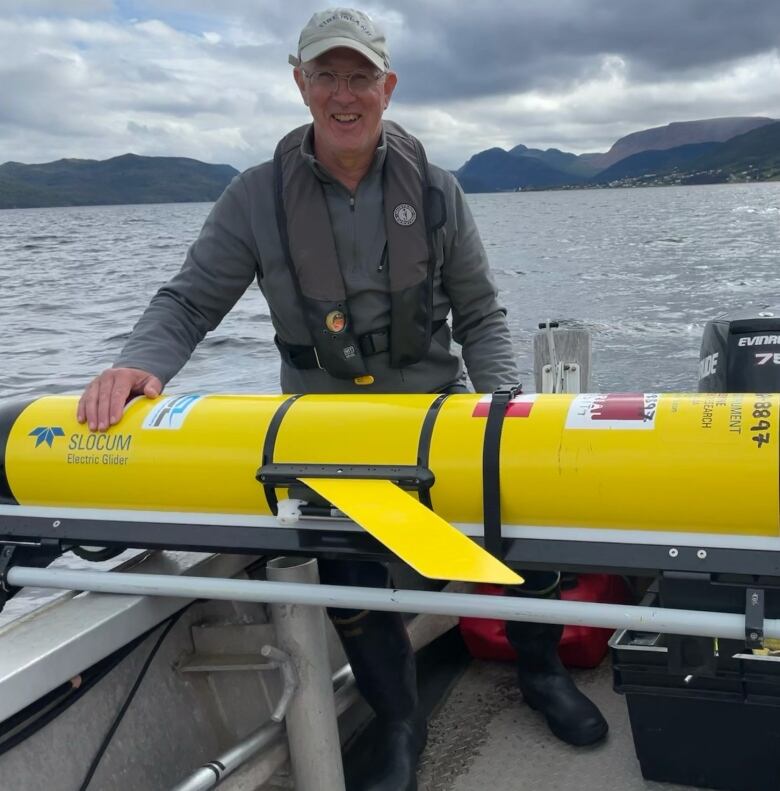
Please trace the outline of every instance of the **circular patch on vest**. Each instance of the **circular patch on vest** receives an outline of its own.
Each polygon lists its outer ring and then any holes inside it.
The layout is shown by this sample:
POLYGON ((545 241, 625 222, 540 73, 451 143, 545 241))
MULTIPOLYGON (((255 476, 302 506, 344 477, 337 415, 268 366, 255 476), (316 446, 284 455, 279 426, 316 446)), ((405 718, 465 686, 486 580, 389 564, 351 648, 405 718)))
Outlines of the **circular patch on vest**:
POLYGON ((341 333, 346 327, 346 314, 339 310, 335 310, 328 313, 325 318, 325 324, 328 330, 333 333, 341 333))
POLYGON ((397 223, 402 226, 409 226, 413 224, 417 217, 416 210, 410 204, 402 203, 397 206, 394 210, 394 218, 397 223))

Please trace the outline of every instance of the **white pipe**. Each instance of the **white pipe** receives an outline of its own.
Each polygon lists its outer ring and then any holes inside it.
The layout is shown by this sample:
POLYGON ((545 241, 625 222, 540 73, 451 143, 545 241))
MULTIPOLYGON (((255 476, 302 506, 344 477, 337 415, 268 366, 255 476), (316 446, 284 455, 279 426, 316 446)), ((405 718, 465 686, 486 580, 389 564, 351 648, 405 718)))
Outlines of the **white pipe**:
MULTIPOLYGON (((16 586, 32 586, 139 595, 156 595, 225 600, 299 604, 341 608, 378 610, 496 618, 506 620, 593 626, 605 628, 630 628, 644 631, 721 638, 745 639, 745 616, 740 614, 668 609, 623 605, 499 596, 260 581, 122 573, 41 569, 17 566, 10 569, 7 575, 9 583, 16 586)), ((765 619, 764 631, 765 637, 780 638, 780 619, 765 619)))
MULTIPOLYGON (((279 602, 271 605, 271 617, 275 629, 278 648, 285 652, 294 663, 298 678, 297 688, 290 701, 285 720, 293 775, 297 791, 344 791, 345 784, 325 629, 325 610, 320 606, 307 606, 279 602)), ((316 559, 281 557, 268 561, 266 569, 269 580, 284 587, 301 583, 319 588, 319 577, 316 559)))

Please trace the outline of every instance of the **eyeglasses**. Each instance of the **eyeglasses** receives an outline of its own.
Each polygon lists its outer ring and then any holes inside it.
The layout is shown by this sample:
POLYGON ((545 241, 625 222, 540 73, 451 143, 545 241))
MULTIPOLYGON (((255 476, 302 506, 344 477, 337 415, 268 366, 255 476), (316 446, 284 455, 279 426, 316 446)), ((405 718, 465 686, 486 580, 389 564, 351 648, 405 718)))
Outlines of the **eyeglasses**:
POLYGON ((308 72, 302 69, 303 74, 309 79, 313 87, 320 91, 335 94, 339 88, 340 80, 345 80, 348 91, 354 96, 359 96, 367 93, 372 90, 378 81, 385 76, 385 72, 378 72, 370 73, 362 71, 356 71, 345 74, 322 70, 308 72))

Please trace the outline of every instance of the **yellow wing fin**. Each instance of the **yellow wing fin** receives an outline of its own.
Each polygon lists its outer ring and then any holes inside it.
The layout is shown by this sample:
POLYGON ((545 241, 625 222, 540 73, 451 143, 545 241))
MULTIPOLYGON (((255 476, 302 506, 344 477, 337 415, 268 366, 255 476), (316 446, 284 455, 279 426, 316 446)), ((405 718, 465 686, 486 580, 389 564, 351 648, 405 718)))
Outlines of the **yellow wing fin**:
POLYGON ((371 534, 414 569, 427 578, 513 585, 522 584, 524 579, 454 527, 390 481, 318 478, 300 478, 302 483, 317 492, 371 534))

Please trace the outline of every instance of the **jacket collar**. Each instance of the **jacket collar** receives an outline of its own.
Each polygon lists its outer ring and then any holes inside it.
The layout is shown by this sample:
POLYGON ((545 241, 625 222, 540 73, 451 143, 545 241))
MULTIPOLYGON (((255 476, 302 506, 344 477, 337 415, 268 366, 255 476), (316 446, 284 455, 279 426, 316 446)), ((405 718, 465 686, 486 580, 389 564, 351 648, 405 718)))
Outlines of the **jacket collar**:
MULTIPOLYGON (((314 131, 313 124, 310 124, 301 142, 300 151, 302 156, 318 178, 325 183, 331 183, 336 180, 317 159, 314 153, 314 131)), ((387 153, 387 142, 384 127, 383 127, 380 138, 369 173, 374 173, 378 171, 383 167, 387 153)))

